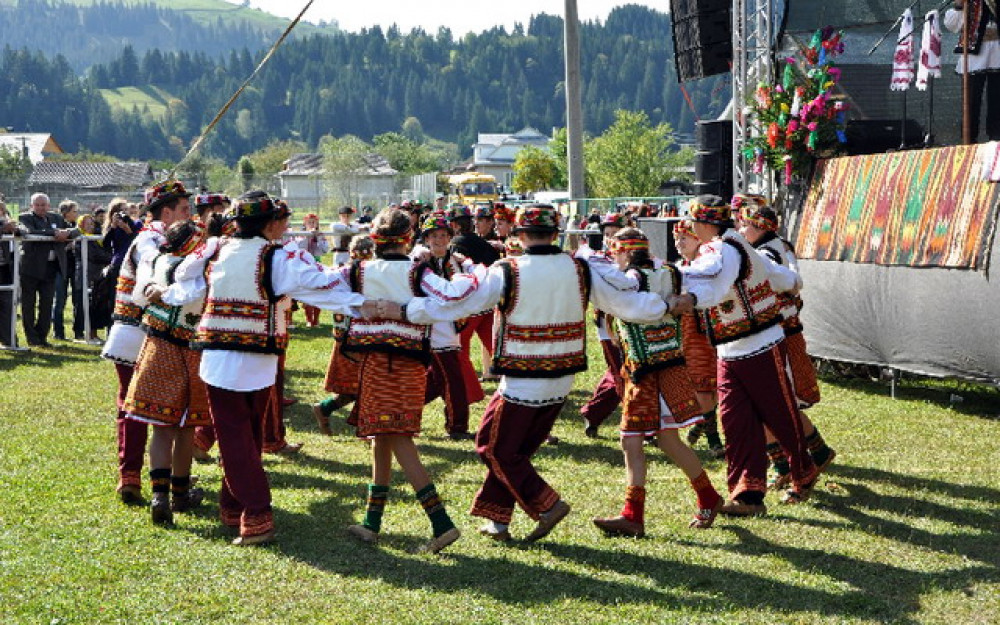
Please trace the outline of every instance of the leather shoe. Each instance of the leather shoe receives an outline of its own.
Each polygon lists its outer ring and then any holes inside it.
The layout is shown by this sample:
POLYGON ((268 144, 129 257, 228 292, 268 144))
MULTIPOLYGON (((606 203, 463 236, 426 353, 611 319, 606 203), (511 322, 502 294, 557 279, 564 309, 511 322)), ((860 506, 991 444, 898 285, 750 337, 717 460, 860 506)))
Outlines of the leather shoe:
POLYGON ((363 525, 358 524, 348 526, 347 531, 351 535, 365 543, 372 544, 376 543, 378 539, 378 533, 363 525))
POLYGON ((765 504, 748 504, 735 500, 730 500, 722 505, 718 513, 725 516, 742 517, 762 516, 766 514, 767 508, 765 504))
POLYGON ((699 508, 690 522, 689 527, 697 529, 707 529, 711 527, 720 511, 723 506, 723 501, 721 496, 713 508, 699 508))
POLYGON ((446 547, 458 540, 461 534, 457 527, 453 527, 439 536, 433 538, 418 550, 419 553, 438 553, 446 547))
POLYGON ((184 494, 179 496, 174 494, 171 501, 171 510, 174 512, 186 512, 197 507, 202 503, 205 494, 203 488, 191 488, 184 494))
POLYGON ((168 493, 155 492, 150 506, 151 518, 153 523, 159 525, 173 525, 173 517, 168 493))
POLYGON ((628 519, 622 516, 610 518, 597 518, 593 519, 594 525, 610 536, 626 536, 638 538, 644 537, 644 525, 628 519))
POLYGON ((475 435, 469 432, 450 432, 448 435, 451 440, 458 441, 473 440, 475 437, 475 435))
POLYGON ((508 529, 498 532, 492 531, 490 524, 486 524, 478 529, 480 534, 498 542, 508 542, 512 540, 512 537, 508 529))
POLYGON ((571 510, 570 505, 562 500, 558 500, 548 512, 541 513, 536 528, 529 534, 525 537, 525 541, 530 542, 536 541, 548 535, 556 525, 566 517, 571 510))
POLYGON ((131 506, 143 505, 140 487, 133 485, 126 485, 118 488, 118 494, 120 499, 123 504, 131 506))
POLYGON ((332 431, 330 425, 329 417, 323 413, 320 404, 314 404, 312 407, 312 411, 318 427, 322 434, 328 436, 332 436, 332 431))
POLYGON ((588 421, 585 426, 584 433, 586 437, 594 439, 598 438, 598 426, 590 424, 588 421))
POLYGON ((270 453, 281 455, 294 455, 299 453, 304 444, 305 443, 287 443, 285 446, 270 453))
POLYGON ((239 536, 232 541, 232 544, 238 546, 255 546, 268 544, 274 542, 276 535, 275 529, 272 529, 262 534, 247 536, 239 536))

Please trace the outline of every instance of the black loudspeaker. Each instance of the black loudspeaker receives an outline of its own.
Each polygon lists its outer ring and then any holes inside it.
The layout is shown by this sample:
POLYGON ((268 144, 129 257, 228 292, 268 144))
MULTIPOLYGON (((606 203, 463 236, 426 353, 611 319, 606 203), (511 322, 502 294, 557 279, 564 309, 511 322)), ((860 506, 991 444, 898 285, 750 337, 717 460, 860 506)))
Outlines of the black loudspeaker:
POLYGON ((733 183, 732 156, 733 129, 731 120, 700 121, 696 126, 695 183, 695 194, 714 194, 728 199, 732 194, 733 183))
POLYGON ((674 59, 679 81, 683 82, 730 71, 732 57, 731 24, 731 2, 727 0, 671 0, 671 16, 675 55, 674 59))
POLYGON ((680 255, 675 246, 673 235, 673 226, 680 218, 673 217, 669 218, 637 218, 637 224, 650 241, 650 251, 653 256, 672 262, 676 262, 680 259, 680 255))
POLYGON ((912 119, 906 119, 905 124, 905 139, 902 119, 870 119, 868 120, 849 120, 846 127, 846 152, 850 155, 873 154, 882 153, 903 148, 918 147, 923 145, 924 132, 920 123, 912 119))

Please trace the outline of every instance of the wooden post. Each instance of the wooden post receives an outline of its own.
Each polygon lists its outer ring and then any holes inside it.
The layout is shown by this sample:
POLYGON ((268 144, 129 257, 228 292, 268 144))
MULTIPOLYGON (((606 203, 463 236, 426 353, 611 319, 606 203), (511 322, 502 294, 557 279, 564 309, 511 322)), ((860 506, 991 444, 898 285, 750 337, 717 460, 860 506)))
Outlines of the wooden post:
POLYGON ((585 197, 584 174, 583 139, 580 55, 579 24, 576 0, 565 0, 564 29, 564 36, 566 95, 568 190, 571 203, 585 197))

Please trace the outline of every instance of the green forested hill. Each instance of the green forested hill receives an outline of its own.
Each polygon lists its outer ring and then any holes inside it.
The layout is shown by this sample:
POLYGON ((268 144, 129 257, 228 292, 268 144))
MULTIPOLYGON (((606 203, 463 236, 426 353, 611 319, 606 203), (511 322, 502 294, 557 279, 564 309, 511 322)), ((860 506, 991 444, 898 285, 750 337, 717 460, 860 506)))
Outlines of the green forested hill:
MULTIPOLYGON (((398 130, 407 118, 417 118, 426 134, 455 143, 467 155, 478 132, 514 132, 529 124, 545 132, 565 124, 561 18, 542 14, 509 32, 501 27, 456 39, 447 28, 432 35, 419 30, 404 34, 395 28, 290 39, 223 120, 206 144, 207 154, 231 161, 274 140, 296 138, 314 147, 321 136, 354 134, 368 141, 375 134, 398 130)), ((7 50, 0 68, 0 118, 9 119, 4 125, 53 132, 67 150, 81 148, 132 158, 176 158, 255 66, 263 51, 234 50, 220 59, 199 51, 166 52, 156 49, 142 53, 128 45, 111 62, 94 65, 84 81, 72 81, 67 61, 7 50), (130 111, 110 106, 99 90, 133 88, 129 93, 170 93, 163 112, 141 106, 130 111), (26 92, 44 93, 53 110, 38 111, 22 106, 26 92)), ((604 23, 584 23, 581 34, 585 131, 597 135, 612 123, 615 109, 645 110, 653 123, 668 122, 679 132, 692 132, 695 115, 685 103, 674 74, 668 15, 633 4, 615 9, 604 23)), ((729 99, 728 78, 720 77, 687 85, 700 117, 717 114, 729 99)), ((123 96, 115 95, 110 101, 120 105, 123 96)))
MULTIPOLYGON (((289 20, 220 0, 0 0, 0 42, 15 49, 40 50, 50 57, 62 54, 75 71, 81 74, 93 64, 107 62, 120 55, 123 45, 130 45, 141 54, 152 49, 168 52, 184 50, 217 56, 244 47, 254 50, 262 48, 288 25, 289 20)), ((296 32, 301 36, 324 30, 311 24, 302 23, 296 32)))

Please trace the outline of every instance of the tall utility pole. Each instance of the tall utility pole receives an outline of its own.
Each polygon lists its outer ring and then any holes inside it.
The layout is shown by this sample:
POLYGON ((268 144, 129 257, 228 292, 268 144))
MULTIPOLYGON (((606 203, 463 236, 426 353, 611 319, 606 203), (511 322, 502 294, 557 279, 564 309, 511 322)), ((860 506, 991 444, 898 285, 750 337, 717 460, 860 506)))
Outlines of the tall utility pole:
POLYGON ((564 31, 566 111, 567 127, 568 190, 570 201, 585 198, 583 146, 579 28, 577 5, 576 0, 565 0, 564 31))

